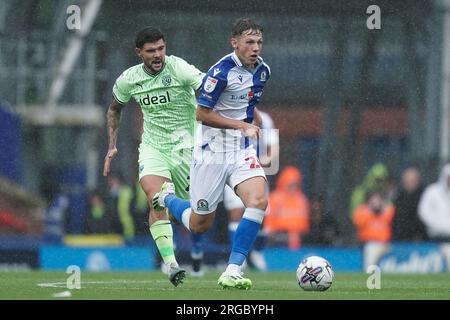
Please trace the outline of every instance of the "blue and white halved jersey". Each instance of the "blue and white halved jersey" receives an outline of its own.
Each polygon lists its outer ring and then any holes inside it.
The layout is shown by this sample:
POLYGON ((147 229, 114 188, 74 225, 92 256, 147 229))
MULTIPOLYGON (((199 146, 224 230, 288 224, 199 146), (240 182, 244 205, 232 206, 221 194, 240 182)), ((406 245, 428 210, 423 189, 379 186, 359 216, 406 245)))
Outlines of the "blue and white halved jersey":
MULTIPOLYGON (((270 76, 270 68, 259 56, 258 63, 255 69, 251 70, 245 67, 234 52, 222 58, 222 59, 209 69, 203 80, 200 94, 197 100, 199 105, 204 107, 211 108, 222 116, 226 118, 242 120, 249 123, 253 122, 253 115, 256 104, 260 101, 264 87, 270 76)), ((206 125, 202 125, 197 127, 197 145, 203 148, 207 147, 215 152, 222 152, 246 148, 250 146, 249 138, 244 138, 241 130, 213 128, 206 125)))

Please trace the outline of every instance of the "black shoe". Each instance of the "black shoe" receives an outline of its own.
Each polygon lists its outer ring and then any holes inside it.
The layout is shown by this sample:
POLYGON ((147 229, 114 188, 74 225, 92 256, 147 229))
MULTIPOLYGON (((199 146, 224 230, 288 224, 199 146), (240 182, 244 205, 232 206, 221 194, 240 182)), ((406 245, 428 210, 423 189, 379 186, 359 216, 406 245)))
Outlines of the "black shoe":
POLYGON ((200 277, 204 275, 204 271, 202 270, 203 262, 203 252, 199 253, 191 253, 192 265, 192 270, 191 275, 193 276, 200 277))
POLYGON ((169 266, 169 271, 168 269, 169 275, 169 280, 176 288, 178 285, 183 283, 186 277, 186 271, 178 266, 169 266))

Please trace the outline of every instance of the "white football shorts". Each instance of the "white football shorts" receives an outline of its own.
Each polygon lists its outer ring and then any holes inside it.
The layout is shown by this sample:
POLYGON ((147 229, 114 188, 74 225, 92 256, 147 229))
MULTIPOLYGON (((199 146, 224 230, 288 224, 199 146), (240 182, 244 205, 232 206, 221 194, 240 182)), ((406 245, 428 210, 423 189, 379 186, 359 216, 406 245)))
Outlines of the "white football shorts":
POLYGON ((225 152, 214 152, 208 149, 204 150, 195 147, 190 173, 190 189, 191 207, 194 212, 198 214, 208 214, 214 212, 219 204, 223 199, 226 184, 230 187, 233 194, 236 186, 242 182, 251 178, 260 176, 267 180, 264 171, 257 158, 255 148, 251 148, 225 152))

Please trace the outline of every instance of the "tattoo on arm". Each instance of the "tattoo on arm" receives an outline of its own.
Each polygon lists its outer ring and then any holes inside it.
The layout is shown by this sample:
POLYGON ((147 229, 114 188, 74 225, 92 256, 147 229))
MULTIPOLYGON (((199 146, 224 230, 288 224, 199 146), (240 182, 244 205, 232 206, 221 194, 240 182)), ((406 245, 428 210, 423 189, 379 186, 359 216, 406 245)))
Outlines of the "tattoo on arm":
POLYGON ((117 141, 120 118, 121 112, 123 105, 118 103, 114 98, 110 105, 107 112, 107 124, 109 140, 109 149, 112 149, 116 147, 116 143, 117 141))

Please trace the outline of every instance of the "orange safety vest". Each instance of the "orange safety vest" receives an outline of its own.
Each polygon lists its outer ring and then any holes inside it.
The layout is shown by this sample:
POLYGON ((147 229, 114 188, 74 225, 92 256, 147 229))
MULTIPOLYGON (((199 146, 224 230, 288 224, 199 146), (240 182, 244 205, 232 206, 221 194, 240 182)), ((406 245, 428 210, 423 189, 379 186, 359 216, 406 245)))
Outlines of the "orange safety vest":
POLYGON ((290 166, 284 169, 280 174, 277 181, 277 188, 269 195, 269 209, 264 224, 267 232, 296 232, 305 233, 309 231, 309 202, 307 198, 300 189, 289 192, 287 188, 290 183, 301 183, 301 173, 297 168, 290 166))
POLYGON ((367 204, 362 204, 356 208, 353 217, 353 221, 358 230, 358 239, 363 242, 373 241, 388 242, 391 240, 392 232, 392 222, 395 212, 395 207, 391 204, 386 206, 383 212, 378 214, 374 213, 367 204))

